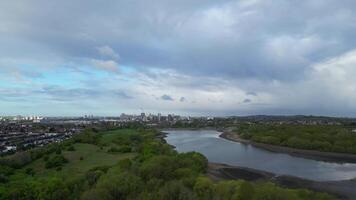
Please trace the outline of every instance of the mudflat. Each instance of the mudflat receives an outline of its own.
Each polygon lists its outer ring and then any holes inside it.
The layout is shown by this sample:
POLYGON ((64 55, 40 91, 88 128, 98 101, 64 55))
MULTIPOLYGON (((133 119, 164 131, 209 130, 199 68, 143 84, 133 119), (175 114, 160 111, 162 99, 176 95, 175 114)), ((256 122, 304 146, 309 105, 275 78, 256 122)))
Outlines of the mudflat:
POLYGON ((327 181, 323 182, 319 181, 313 181, 291 176, 278 176, 272 173, 254 169, 243 167, 234 166, 230 166, 225 164, 215 163, 209 163, 208 171, 208 175, 214 180, 228 180, 241 179, 249 181, 269 181, 286 188, 304 188, 309 189, 314 191, 323 192, 333 195, 341 199, 356 199, 356 179, 347 180, 339 181, 327 181))

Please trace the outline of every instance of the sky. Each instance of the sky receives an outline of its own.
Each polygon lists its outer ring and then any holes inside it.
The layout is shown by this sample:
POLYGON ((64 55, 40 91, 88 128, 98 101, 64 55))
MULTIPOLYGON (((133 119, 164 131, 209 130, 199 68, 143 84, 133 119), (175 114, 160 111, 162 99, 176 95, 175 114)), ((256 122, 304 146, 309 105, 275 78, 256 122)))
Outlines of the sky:
POLYGON ((1 0, 0 5, 0 115, 78 116, 88 114, 114 116, 124 113, 150 112, 167 114, 224 116, 231 115, 299 115, 356 116, 356 1, 352 0, 218 0, 105 0, 63 0, 59 1, 37 0, 1 0))

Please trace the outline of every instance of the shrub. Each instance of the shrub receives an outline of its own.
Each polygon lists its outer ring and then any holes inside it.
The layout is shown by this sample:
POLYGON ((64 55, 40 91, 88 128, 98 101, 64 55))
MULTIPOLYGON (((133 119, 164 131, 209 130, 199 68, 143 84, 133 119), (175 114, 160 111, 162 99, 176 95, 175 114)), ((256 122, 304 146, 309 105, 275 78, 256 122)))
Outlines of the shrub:
POLYGON ((251 200, 253 198, 254 194, 254 188, 252 184, 246 181, 243 181, 240 186, 239 188, 238 186, 237 194, 233 195, 237 198, 235 199, 244 200, 251 200))
POLYGON ((62 151, 60 147, 57 148, 55 153, 58 155, 62 153, 62 151))
POLYGON ((159 199, 165 200, 166 199, 170 199, 187 200, 191 200, 195 199, 194 196, 193 192, 182 183, 183 182, 177 181, 169 181, 171 182, 167 182, 158 192, 159 199))
POLYGON ((9 180, 9 178, 5 175, 4 174, 0 174, 0 183, 7 183, 9 180))
POLYGON ((43 161, 48 161, 49 160, 49 156, 47 155, 46 156, 45 155, 43 159, 45 160, 43 161))
POLYGON ((46 162, 45 167, 48 168, 60 167, 64 164, 68 162, 68 160, 62 155, 55 155, 55 156, 51 158, 46 162))
POLYGON ((194 191, 198 197, 199 199, 204 200, 209 200, 214 198, 214 186, 212 182, 209 178, 205 177, 199 177, 196 182, 196 183, 194 187, 194 191))
POLYGON ((75 151, 74 145, 73 147, 72 145, 68 147, 67 150, 70 151, 75 151))
POLYGON ((27 168, 25 171, 26 174, 33 176, 35 173, 33 169, 34 168, 27 168))

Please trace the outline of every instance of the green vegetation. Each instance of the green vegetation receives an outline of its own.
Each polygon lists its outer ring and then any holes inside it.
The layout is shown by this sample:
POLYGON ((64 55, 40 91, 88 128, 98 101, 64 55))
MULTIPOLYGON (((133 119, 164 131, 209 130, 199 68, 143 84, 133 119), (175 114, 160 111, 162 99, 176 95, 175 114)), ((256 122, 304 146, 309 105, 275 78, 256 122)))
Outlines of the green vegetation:
POLYGON ((241 138, 251 140, 255 142, 272 144, 301 149, 305 149, 322 151, 329 152, 352 153, 356 154, 356 134, 352 132, 351 128, 342 126, 320 125, 261 125, 257 124, 249 125, 245 124, 240 126, 237 131, 241 138))
POLYGON ((307 190, 285 189, 270 183, 252 183, 239 180, 214 182, 206 176, 208 161, 203 155, 194 152, 186 153, 178 153, 159 139, 159 133, 154 130, 132 129, 121 129, 101 132, 92 129, 60 144, 50 145, 46 147, 13 155, 0 160, 0 200, 10 199, 15 200, 25 199, 34 200, 39 199, 50 200, 81 199, 85 200, 100 199, 106 200, 123 199, 137 199, 156 200, 175 199, 179 200, 200 199, 205 200, 214 199, 231 199, 242 200, 253 199, 257 200, 280 199, 306 199, 327 200, 332 198, 326 194, 312 192, 307 190))

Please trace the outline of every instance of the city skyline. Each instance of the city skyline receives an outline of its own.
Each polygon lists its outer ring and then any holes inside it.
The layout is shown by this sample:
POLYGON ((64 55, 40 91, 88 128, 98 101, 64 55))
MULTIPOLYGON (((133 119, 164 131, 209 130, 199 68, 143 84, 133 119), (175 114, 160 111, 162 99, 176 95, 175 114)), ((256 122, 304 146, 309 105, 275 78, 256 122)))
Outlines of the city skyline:
POLYGON ((40 1, 0 1, 0 88, 0 115, 73 116, 83 116, 87 114, 99 116, 118 116, 122 113, 159 113, 166 114, 173 113, 186 116, 306 115, 314 115, 356 117, 356 41, 354 36, 356 32, 356 1, 320 1, 316 0, 299 2, 266 0, 236 1, 227 0, 219 1, 168 1, 157 0, 147 3, 140 1, 72 1, 66 0, 58 2, 40 1))

